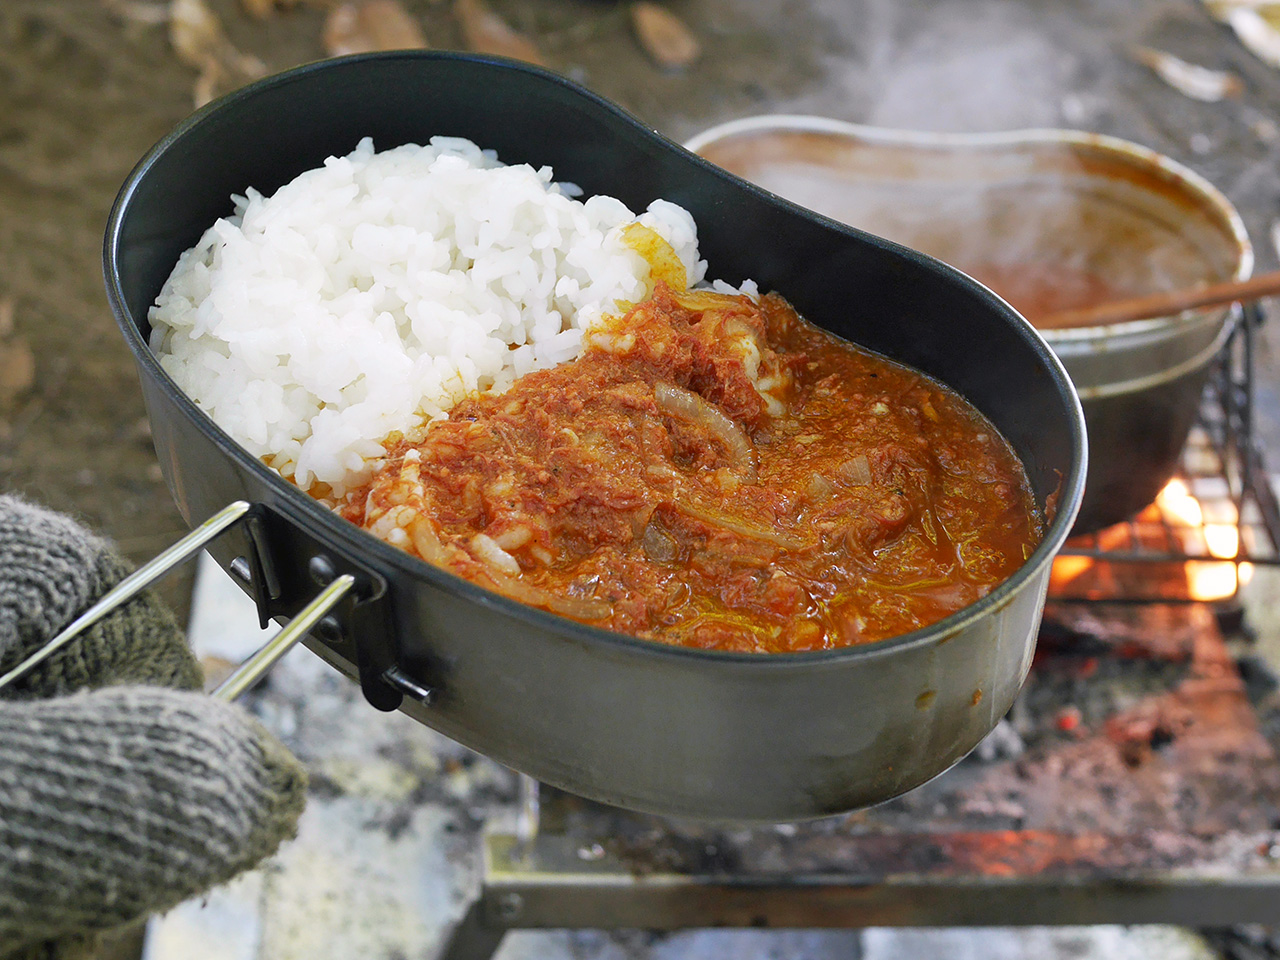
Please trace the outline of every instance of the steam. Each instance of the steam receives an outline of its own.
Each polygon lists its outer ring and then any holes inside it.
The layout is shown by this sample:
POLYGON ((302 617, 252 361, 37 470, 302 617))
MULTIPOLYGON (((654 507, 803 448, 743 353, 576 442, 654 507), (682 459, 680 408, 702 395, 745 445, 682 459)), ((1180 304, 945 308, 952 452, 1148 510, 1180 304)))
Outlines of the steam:
POLYGON ((841 52, 828 58, 827 95, 821 103, 796 102, 796 110, 831 115, 830 86, 844 90, 842 118, 866 124, 939 132, 982 132, 1042 126, 1061 126, 1072 101, 1071 81, 1077 69, 1076 57, 1054 43, 1053 5, 1036 5, 1034 10, 1012 3, 863 4, 855 17, 850 15, 848 0, 822 0, 817 5, 840 39, 841 52))
POLYGON ((1049 43, 1042 25, 1026 31, 1008 23, 1012 12, 1006 5, 1003 16, 995 17, 990 10, 980 10, 975 21, 972 8, 964 11, 964 18, 951 12, 947 5, 937 5, 935 27, 917 35, 899 48, 891 43, 877 54, 884 66, 876 72, 879 86, 866 122, 873 125, 941 132, 979 132, 1059 125, 1067 71, 1063 55, 1049 43))

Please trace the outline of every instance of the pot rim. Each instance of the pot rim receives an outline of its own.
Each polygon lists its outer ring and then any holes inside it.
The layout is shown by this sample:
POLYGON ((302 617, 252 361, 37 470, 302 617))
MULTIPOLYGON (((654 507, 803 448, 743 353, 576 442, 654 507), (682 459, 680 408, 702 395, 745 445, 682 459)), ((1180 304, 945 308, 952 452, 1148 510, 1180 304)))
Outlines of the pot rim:
POLYGON ((752 670, 797 670, 893 655, 902 650, 945 642, 1012 602, 1023 589, 1032 586, 1065 542, 1081 503, 1087 468, 1087 444, 1083 411, 1064 366, 1039 333, 996 294, 952 266, 798 206, 720 168, 655 130, 615 103, 549 70, 502 57, 445 51, 406 50, 358 54, 315 61, 257 80, 193 112, 162 138, 138 161, 120 188, 108 218, 102 254, 108 302, 137 362, 179 408, 225 455, 280 496, 268 504, 292 523, 299 523, 350 551, 350 557, 372 559, 372 569, 391 570, 412 581, 424 580, 445 593, 573 641, 603 644, 632 655, 673 658, 706 668, 741 667, 752 670), (1037 548, 1011 576, 982 599, 926 627, 870 643, 827 650, 763 654, 699 649, 640 638, 581 623, 510 599, 398 549, 337 516, 244 449, 194 403, 161 366, 142 331, 146 316, 135 319, 127 304, 121 280, 121 233, 135 193, 153 165, 177 142, 242 102, 271 90, 307 80, 318 74, 366 63, 398 60, 471 62, 508 69, 563 88, 633 126, 636 133, 666 148, 686 153, 703 170, 832 227, 891 247, 920 267, 941 272, 972 285, 1019 320, 1064 403, 1073 455, 1068 475, 1059 477, 1057 511, 1037 548))
MULTIPOLYGON (((1066 128, 1036 127, 1005 131, 967 133, 923 131, 866 125, 824 116, 782 113, 754 115, 715 125, 684 141, 685 148, 701 156, 700 151, 712 143, 732 136, 769 131, 830 133, 871 144, 916 146, 936 150, 955 148, 993 149, 1026 144, 1046 144, 1097 149, 1156 170, 1166 179, 1184 183, 1218 216, 1230 237, 1236 253, 1236 266, 1230 280, 1246 280, 1252 273, 1256 256, 1242 218, 1232 202, 1209 180, 1177 160, 1143 145, 1116 136, 1066 128)), ((1065 344, 1139 334, 1200 322, 1207 317, 1225 314, 1225 308, 1200 308, 1157 318, 1060 330, 1039 330, 1049 344, 1065 344)))

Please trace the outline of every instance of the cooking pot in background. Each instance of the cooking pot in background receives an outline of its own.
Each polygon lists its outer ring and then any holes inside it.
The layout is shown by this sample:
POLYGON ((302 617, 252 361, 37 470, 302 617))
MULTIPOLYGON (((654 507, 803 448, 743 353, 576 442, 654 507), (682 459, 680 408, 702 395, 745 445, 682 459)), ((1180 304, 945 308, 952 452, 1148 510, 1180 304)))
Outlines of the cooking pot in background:
MULTIPOLYGON (((1239 214, 1218 190, 1188 168, 1144 147, 1115 138, 1066 130, 1032 130, 993 134, 957 135, 891 130, 805 116, 759 116, 723 124, 700 134, 685 145, 712 162, 773 192, 833 218, 938 257, 982 281, 1026 313, 1247 277, 1254 266, 1252 249, 1239 214)), ((1162 318, 1086 328, 1041 331, 1070 374, 1082 401, 1089 436, 1090 460, 1084 500, 1073 533, 1090 532, 1131 517, 1152 501, 1175 471, 1215 355, 1230 332, 1228 309, 1211 307, 1162 318)))
POLYGON ((195 523, 235 500, 254 505, 249 518, 215 543, 210 552, 255 594, 264 617, 296 617, 320 585, 350 573, 358 588, 306 641, 314 652, 359 683, 375 706, 401 709, 440 731, 544 782, 608 803, 667 814, 726 819, 785 820, 843 811, 896 796, 944 770, 976 745, 1010 707, 1030 664, 1053 557, 1065 538, 1083 493, 1085 428, 1072 384, 1042 338, 1001 299, 956 270, 921 254, 812 214, 732 176, 657 134, 612 104, 550 72, 508 61, 445 53, 397 52, 329 60, 260 81, 198 112, 151 150, 125 182, 108 223, 104 260, 109 300, 137 363, 161 467, 181 513, 195 523), (595 629, 515 602, 408 555, 337 517, 241 448, 190 401, 162 369, 148 345, 148 310, 178 258, 251 185, 265 194, 370 135, 381 150, 438 135, 469 137, 509 163, 547 164, 590 194, 611 193, 638 211, 660 196, 686 206, 698 220, 702 251, 717 277, 779 290, 810 320, 955 386, 997 425, 1026 465, 1038 504, 1058 504, 1043 541, 1017 573, 983 600, 928 628, 885 641, 836 651, 764 656, 678 648, 595 629))

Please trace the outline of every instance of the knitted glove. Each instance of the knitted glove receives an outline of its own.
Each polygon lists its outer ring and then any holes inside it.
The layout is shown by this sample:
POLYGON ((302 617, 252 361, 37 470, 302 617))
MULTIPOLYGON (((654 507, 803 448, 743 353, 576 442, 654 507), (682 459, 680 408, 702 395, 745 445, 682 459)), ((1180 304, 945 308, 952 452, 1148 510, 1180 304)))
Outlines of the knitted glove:
MULTIPOLYGON (((166 909, 250 868, 292 835, 305 798, 305 772, 284 746, 241 710, 197 693, 200 671, 171 615, 145 593, 109 616, 0 693, 0 956, 55 939, 83 937, 166 909)), ((127 566, 107 545, 67 518, 8 497, 0 497, 0 674, 21 661, 127 573, 127 566)))

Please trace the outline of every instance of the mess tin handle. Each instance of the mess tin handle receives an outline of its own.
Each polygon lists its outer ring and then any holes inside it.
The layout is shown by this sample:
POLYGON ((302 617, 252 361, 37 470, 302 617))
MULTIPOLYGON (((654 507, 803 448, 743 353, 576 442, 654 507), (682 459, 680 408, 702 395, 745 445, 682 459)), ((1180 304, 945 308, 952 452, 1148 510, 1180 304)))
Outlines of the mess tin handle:
MULTIPOLYGON (((250 581, 263 627, 273 615, 289 615, 282 607, 280 573, 268 552, 269 537, 262 527, 266 511, 245 501, 232 502, 116 585, 46 643, 0 677, 0 690, 12 683, 232 527, 245 521, 252 554, 241 577, 250 581)), ((286 652, 289 651, 346 599, 349 624, 361 618, 350 614, 360 603, 361 592, 368 600, 385 594, 385 586, 377 575, 335 571, 323 553, 317 552, 308 565, 308 573, 321 589, 318 595, 290 617, 290 622, 240 665, 211 695, 219 699, 231 701, 253 687, 286 652)), ((402 694, 395 681, 395 662, 374 664, 367 655, 356 659, 365 696, 374 706, 388 711, 399 706, 402 694), (392 674, 390 682, 383 674, 392 674)), ((343 628, 334 621, 330 626, 340 635, 343 628)), ((356 644, 358 652, 366 645, 356 644)))

